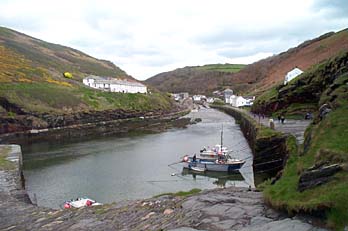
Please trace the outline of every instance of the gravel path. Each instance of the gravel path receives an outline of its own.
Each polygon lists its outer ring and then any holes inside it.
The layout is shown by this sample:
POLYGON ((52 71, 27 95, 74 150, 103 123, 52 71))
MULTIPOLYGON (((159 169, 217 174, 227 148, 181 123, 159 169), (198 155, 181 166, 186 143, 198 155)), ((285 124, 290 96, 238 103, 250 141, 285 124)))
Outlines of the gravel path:
MULTIPOLYGON (((310 120, 303 120, 285 119, 284 123, 282 123, 276 119, 274 119, 275 129, 284 133, 294 135, 296 138, 298 143, 301 144, 304 142, 304 133, 306 129, 312 121, 310 120)), ((250 114, 255 120, 261 123, 266 126, 270 127, 269 117, 260 118, 257 116, 252 115, 254 114, 250 114)))

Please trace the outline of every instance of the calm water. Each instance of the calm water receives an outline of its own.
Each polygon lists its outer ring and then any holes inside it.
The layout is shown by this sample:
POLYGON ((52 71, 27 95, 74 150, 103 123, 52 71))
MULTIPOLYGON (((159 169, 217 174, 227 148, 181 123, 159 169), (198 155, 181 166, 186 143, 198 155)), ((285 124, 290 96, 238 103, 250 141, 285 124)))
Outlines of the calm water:
POLYGON ((23 147, 24 159, 24 173, 28 192, 32 200, 35 196, 39 206, 57 207, 65 200, 82 196, 87 196, 104 203, 113 202, 128 199, 137 199, 150 197, 162 193, 199 188, 203 189, 234 185, 247 187, 254 184, 250 157, 241 170, 241 175, 229 175, 225 173, 209 175, 193 175, 183 170, 180 164, 167 166, 177 161, 186 154, 198 153, 202 147, 220 143, 220 132, 223 123, 224 131, 224 143, 230 150, 234 150, 234 156, 244 159, 251 156, 251 152, 239 128, 233 118, 221 112, 211 109, 203 109, 198 112, 193 112, 188 116, 202 118, 202 122, 195 125, 190 125, 185 129, 172 129, 162 133, 135 135, 130 134, 126 137, 106 137, 59 143, 38 143, 23 147))

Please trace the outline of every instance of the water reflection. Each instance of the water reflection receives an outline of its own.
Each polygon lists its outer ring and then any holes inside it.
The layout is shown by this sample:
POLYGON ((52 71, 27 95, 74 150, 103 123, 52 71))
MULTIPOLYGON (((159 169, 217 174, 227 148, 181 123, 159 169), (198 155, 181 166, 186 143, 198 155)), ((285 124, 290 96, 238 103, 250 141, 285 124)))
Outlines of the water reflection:
POLYGON ((236 173, 216 172, 207 171, 203 172, 199 172, 193 171, 189 169, 183 169, 182 173, 180 174, 183 176, 192 176, 192 179, 195 180, 200 179, 200 177, 213 179, 212 184, 213 184, 219 187, 224 188, 227 186, 232 185, 239 185, 243 183, 244 179, 241 173, 236 173))

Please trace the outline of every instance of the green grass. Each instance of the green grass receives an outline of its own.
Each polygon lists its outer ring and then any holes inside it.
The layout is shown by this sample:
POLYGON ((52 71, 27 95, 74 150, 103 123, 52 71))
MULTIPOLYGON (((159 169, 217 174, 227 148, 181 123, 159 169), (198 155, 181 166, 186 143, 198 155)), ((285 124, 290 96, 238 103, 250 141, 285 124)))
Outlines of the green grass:
POLYGON ((172 105, 170 98, 163 94, 155 92, 151 94, 129 94, 105 92, 84 87, 70 87, 54 84, 42 82, 36 82, 32 83, 4 83, 0 85, 0 97, 5 97, 12 103, 18 105, 28 111, 32 111, 41 113, 50 112, 58 113, 75 111, 102 110, 110 110, 115 109, 132 110, 147 111, 169 109, 172 105))
POLYGON ((231 73, 236 73, 238 72, 246 66, 247 65, 241 64, 209 64, 207 65, 196 67, 196 69, 201 70, 215 71, 231 73))
MULTIPOLYGON (((275 88, 259 97, 255 105, 256 108, 268 108, 276 102, 280 102, 287 107, 277 111, 273 111, 273 117, 282 114, 286 114, 286 118, 300 116, 301 119, 307 111, 313 111, 315 116, 314 123, 305 131, 305 136, 310 139, 310 145, 304 150, 300 150, 300 155, 295 148, 291 148, 290 156, 285 167, 281 178, 272 186, 269 181, 264 183, 263 186, 265 200, 275 208, 286 210, 291 214, 302 212, 310 213, 319 211, 325 214, 327 218, 326 222, 329 227, 336 230, 343 230, 348 224, 348 144, 347 140, 348 134, 348 92, 347 53, 338 56, 328 61, 315 66, 305 73, 298 79, 281 88, 281 94, 278 94, 275 88), (332 179, 328 183, 300 192, 298 190, 298 184, 301 173, 313 165, 327 162, 333 164, 340 164, 344 169, 330 178, 332 179), (319 106, 325 103, 331 107, 332 111, 321 121, 317 116, 319 106)), ((288 143, 288 147, 294 147, 294 142, 288 143)))
MULTIPOLYGON (((343 226, 348 225, 348 170, 342 171, 335 175, 329 183, 310 189, 306 190, 302 193, 297 190, 300 173, 316 163, 324 161, 328 161, 331 163, 338 163, 344 165, 348 165, 348 144, 347 140, 348 134, 348 107, 338 109, 330 113, 328 117, 318 124, 310 127, 306 134, 312 135, 312 139, 310 147, 308 151, 302 155, 298 155, 297 150, 293 148, 284 170, 283 175, 280 180, 273 185, 267 183, 264 192, 265 199, 273 206, 280 209, 285 209, 290 213, 294 213, 304 211, 309 213, 316 210, 326 209, 327 220, 327 224, 331 227, 338 230, 343 230, 343 226)), ((287 146, 294 146, 292 143, 287 146)))
POLYGON ((154 196, 154 198, 156 198, 167 195, 170 196, 174 196, 185 197, 200 193, 201 191, 201 189, 193 188, 195 189, 193 189, 189 191, 179 191, 175 193, 164 193, 154 196))
POLYGON ((15 163, 12 162, 7 160, 8 155, 11 149, 11 148, 7 146, 0 146, 0 170, 10 170, 15 169, 15 163))
POLYGON ((259 139, 261 139, 273 137, 277 137, 282 135, 282 133, 278 131, 272 129, 268 127, 262 125, 258 125, 258 129, 256 138, 259 139))

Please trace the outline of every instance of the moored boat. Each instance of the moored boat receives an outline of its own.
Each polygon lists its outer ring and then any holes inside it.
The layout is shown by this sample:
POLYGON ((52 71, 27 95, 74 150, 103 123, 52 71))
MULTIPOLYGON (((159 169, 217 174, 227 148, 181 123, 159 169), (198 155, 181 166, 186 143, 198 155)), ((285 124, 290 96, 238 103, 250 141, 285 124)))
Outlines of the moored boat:
POLYGON ((207 171, 228 172, 236 172, 242 167, 245 162, 245 160, 233 159, 232 158, 217 160, 209 160, 198 158, 194 159, 190 157, 186 156, 183 159, 183 167, 189 169, 193 170, 198 168, 200 169, 204 169, 207 171))
POLYGON ((219 159, 219 156, 227 156, 229 151, 228 151, 227 147, 225 147, 219 144, 218 144, 211 148, 207 147, 209 148, 204 147, 201 151, 200 149, 199 158, 202 159, 211 160, 215 160, 219 159))
POLYGON ((198 159, 195 153, 193 157, 190 157, 187 155, 183 157, 182 161, 184 166, 182 167, 193 170, 198 169, 204 169, 205 171, 228 172, 236 172, 242 167, 246 160, 240 160, 232 157, 227 153, 229 152, 227 148, 223 146, 223 127, 221 133, 221 144, 216 144, 213 148, 209 149, 204 148, 201 150, 198 159))
POLYGON ((65 209, 74 208, 88 207, 92 206, 103 205, 100 203, 96 202, 96 201, 86 197, 82 197, 84 198, 78 198, 74 200, 70 200, 65 202, 63 206, 65 209))

